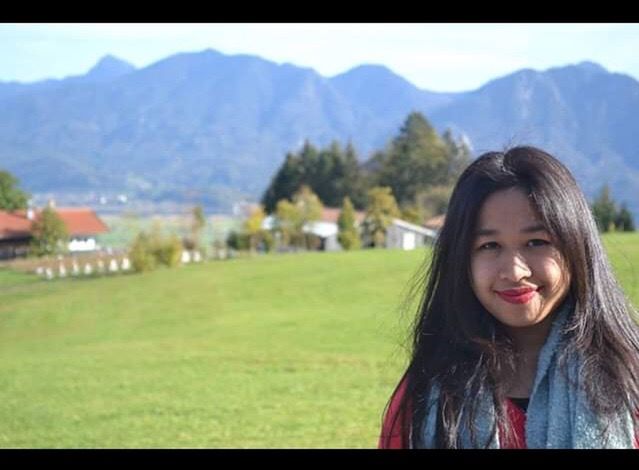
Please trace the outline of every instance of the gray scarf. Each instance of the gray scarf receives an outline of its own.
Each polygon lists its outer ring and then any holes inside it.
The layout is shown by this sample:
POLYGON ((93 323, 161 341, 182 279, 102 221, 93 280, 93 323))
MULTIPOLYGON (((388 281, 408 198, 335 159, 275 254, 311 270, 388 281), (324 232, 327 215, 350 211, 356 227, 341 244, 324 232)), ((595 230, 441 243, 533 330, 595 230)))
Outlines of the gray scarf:
MULTIPOLYGON (((526 432, 526 444, 528 448, 633 448, 634 438, 633 420, 629 413, 621 413, 604 433, 597 418, 590 409, 588 400, 581 386, 576 387, 570 384, 581 384, 578 359, 574 357, 569 358, 567 366, 568 381, 558 366, 557 358, 561 345, 563 326, 564 328, 571 307, 567 306, 558 312, 545 343, 540 352, 536 375, 527 411, 526 432)), ((491 392, 482 389, 477 397, 478 403, 477 418, 474 424, 478 443, 484 445, 490 438, 489 448, 500 448, 499 437, 490 439, 491 430, 494 424, 495 411, 491 392)), ((423 429, 425 446, 429 448, 435 447, 435 432, 439 387, 433 386, 429 400, 430 408, 425 420, 423 429)), ((463 415, 460 435, 462 448, 473 448, 467 420, 463 415)))

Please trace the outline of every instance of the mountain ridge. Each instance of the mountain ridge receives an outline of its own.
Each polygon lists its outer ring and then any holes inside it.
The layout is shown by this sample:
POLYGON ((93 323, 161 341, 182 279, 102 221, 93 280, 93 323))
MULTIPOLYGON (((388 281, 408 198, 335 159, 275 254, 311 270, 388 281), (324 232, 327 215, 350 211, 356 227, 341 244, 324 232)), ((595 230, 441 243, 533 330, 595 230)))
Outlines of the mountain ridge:
POLYGON ((639 214, 639 161, 633 141, 639 127, 634 111, 639 104, 639 82, 626 74, 612 73, 590 60, 545 70, 524 69, 493 79, 474 90, 452 93, 424 91, 383 65, 363 64, 331 77, 324 77, 311 68, 277 63, 250 54, 226 55, 212 49, 174 54, 139 69, 111 54, 103 57, 83 75, 30 83, 0 82, 0 100, 5 112, 0 117, 0 165, 18 176, 26 190, 37 192, 115 190, 150 198, 168 198, 196 194, 216 209, 227 210, 233 198, 258 198, 287 152, 297 151, 306 139, 318 146, 326 146, 333 140, 354 145, 362 162, 388 143, 411 111, 421 111, 440 133, 449 128, 470 140, 475 154, 513 144, 534 144, 555 153, 573 172, 590 198, 604 182, 610 182, 615 199, 627 201, 633 213, 639 214))

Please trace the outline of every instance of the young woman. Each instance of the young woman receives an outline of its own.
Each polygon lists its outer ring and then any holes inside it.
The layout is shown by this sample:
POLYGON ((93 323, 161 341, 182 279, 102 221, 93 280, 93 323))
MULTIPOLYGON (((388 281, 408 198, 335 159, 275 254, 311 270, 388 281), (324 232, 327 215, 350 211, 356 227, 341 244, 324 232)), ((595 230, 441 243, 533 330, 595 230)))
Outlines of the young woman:
POLYGON ((445 223, 435 245, 413 335, 413 349, 410 362, 387 407, 379 443, 382 448, 638 448, 639 398, 639 330, 636 316, 615 279, 586 200, 567 168, 546 152, 533 147, 517 147, 505 152, 488 152, 477 159, 462 173, 452 195, 445 223))

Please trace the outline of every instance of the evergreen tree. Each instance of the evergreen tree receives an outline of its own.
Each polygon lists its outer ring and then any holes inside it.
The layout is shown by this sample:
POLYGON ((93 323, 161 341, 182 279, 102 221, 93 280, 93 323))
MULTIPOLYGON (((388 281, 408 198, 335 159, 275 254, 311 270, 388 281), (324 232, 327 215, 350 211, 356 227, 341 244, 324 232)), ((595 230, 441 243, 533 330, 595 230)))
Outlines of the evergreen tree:
POLYGON ((610 194, 609 186, 605 184, 600 191, 592 206, 592 212, 600 231, 607 232, 612 229, 614 229, 615 218, 616 214, 616 205, 610 194))
POLYGON ((447 182, 449 170, 448 153, 446 146, 434 129, 422 114, 418 112, 413 112, 408 116, 400 130, 399 134, 392 142, 382 162, 378 180, 380 185, 390 187, 399 205, 411 204, 419 191, 433 185, 442 184, 447 182))
POLYGON ((368 203, 366 215, 364 221, 364 234, 367 239, 366 246, 384 247, 387 227, 391 224, 393 219, 400 216, 400 211, 397 204, 390 187, 374 187, 368 191, 368 203))
POLYGON ((344 153, 343 162, 343 170, 341 174, 341 181, 342 189, 341 193, 345 197, 349 197, 356 209, 361 210, 365 208, 366 202, 366 183, 357 156, 355 149, 349 140, 344 153))
POLYGON ((313 168, 309 169, 310 177, 304 181, 317 195, 324 204, 331 207, 336 207, 340 204, 345 192, 344 177, 344 156, 341 148, 338 142, 334 141, 329 147, 320 151, 313 168))
POLYGON ((37 256, 51 255, 65 252, 67 248, 68 236, 68 232, 66 226, 63 221, 54 209, 50 207, 46 207, 36 218, 32 226, 32 231, 33 237, 31 242, 32 252, 37 256))
POLYGON ((284 162, 276 173, 262 198, 262 203, 267 213, 273 212, 278 201, 282 199, 292 199, 294 193, 300 189, 302 185, 306 185, 319 197, 323 204, 332 207, 338 207, 345 196, 349 196, 357 208, 363 208, 366 202, 365 191, 366 184, 363 178, 353 146, 349 143, 344 151, 338 141, 334 141, 326 148, 319 150, 307 140, 297 154, 288 154, 284 162))
POLYGON ((338 240, 343 249, 346 250, 359 249, 361 245, 361 242, 356 224, 355 212, 352 202, 348 196, 343 199, 343 205, 338 220, 338 226, 339 230, 338 235, 338 240))
POLYGON ((10 172, 0 170, 0 210, 13 211, 20 209, 26 209, 28 201, 29 195, 18 188, 18 181, 10 172))
POLYGON ((290 199, 294 193, 298 190, 304 180, 304 170, 300 157, 292 153, 288 153, 283 164, 276 173, 264 194, 261 202, 268 214, 274 211, 279 200, 284 199, 290 199))
POLYGON ((451 130, 447 128, 442 137, 443 141, 446 147, 448 164, 447 181, 449 184, 454 185, 459 177, 467 166, 471 163, 471 152, 468 146, 461 137, 456 140, 453 135, 451 130))
POLYGON ((635 229, 633 217, 629 210, 627 208, 626 204, 623 202, 615 218, 615 225, 617 230, 622 231, 634 231, 635 229))

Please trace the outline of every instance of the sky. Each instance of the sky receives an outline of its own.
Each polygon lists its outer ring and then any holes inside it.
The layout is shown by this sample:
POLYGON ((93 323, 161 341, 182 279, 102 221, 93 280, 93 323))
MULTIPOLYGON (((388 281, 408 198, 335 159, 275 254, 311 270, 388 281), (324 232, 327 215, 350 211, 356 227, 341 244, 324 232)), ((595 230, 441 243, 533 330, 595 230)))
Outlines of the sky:
POLYGON ((422 89, 443 92, 471 91, 494 79, 524 68, 540 70, 577 63, 587 60, 595 62, 612 72, 625 73, 639 80, 639 23, 550 23, 546 24, 504 23, 367 23, 255 23, 243 24, 237 23, 91 24, 1 23, 0 28, 0 81, 26 82, 84 74, 103 56, 110 54, 141 68, 177 53, 213 49, 225 54, 252 54, 274 62, 313 68, 323 76, 331 77, 363 64, 382 64, 422 89))

